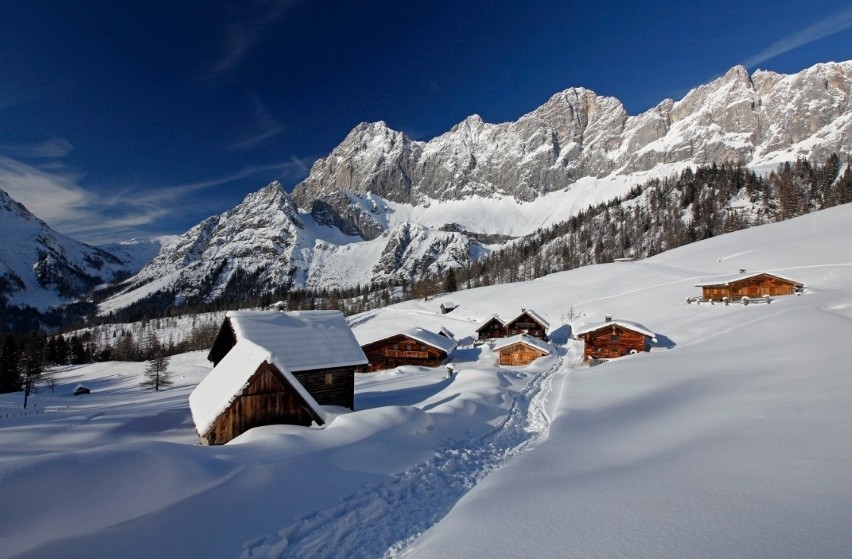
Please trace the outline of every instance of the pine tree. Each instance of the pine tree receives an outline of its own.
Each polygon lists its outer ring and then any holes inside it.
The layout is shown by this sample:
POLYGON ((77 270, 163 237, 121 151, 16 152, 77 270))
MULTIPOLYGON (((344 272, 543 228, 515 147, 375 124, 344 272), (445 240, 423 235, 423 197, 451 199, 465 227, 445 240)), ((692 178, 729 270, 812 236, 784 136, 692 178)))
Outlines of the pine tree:
POLYGON ((454 292, 458 289, 456 276, 454 268, 449 268, 446 273, 444 279, 444 291, 449 292, 454 292))
POLYGON ((0 349, 0 393, 14 392, 21 388, 21 378, 18 371, 19 353, 19 349, 14 337, 10 336, 6 336, 0 349))
POLYGON ((149 336, 147 342, 147 348, 149 359, 144 372, 145 378, 141 384, 142 388, 151 389, 157 391, 162 387, 172 386, 171 373, 168 368, 169 360, 163 347, 152 332, 149 336))

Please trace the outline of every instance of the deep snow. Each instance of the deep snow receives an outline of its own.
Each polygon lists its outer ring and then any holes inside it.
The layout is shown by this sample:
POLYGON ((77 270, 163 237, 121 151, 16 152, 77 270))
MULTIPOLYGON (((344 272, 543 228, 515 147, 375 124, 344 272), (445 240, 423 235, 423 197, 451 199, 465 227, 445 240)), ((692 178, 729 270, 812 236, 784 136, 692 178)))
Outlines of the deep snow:
POLYGON ((155 395, 137 387, 145 364, 109 363, 62 369, 55 396, 44 390, 33 401, 44 414, 4 418, 19 411, 21 394, 0 395, 0 557, 370 557, 377 556, 436 557, 572 556, 581 557, 846 557, 852 548, 852 415, 852 380, 845 353, 852 324, 852 206, 842 206, 789 221, 718 237, 640 261, 588 267, 527 282, 458 292, 449 296, 405 303, 351 317, 354 332, 361 343, 416 326, 438 331, 444 325, 462 342, 454 355, 458 374, 447 380, 442 369, 405 368, 360 376, 356 384, 356 413, 331 410, 325 428, 273 426, 252 430, 224 447, 196 447, 186 397, 209 369, 202 351, 173 358, 176 386, 155 395), (515 316, 525 306, 549 320, 554 341, 567 342, 570 323, 579 328, 609 315, 642 323, 658 335, 652 351, 591 368, 579 366, 582 344, 568 341, 559 353, 522 368, 498 368, 490 347, 469 345, 476 327, 490 315, 515 316), (695 284, 741 269, 776 272, 806 283, 805 295, 778 298, 768 305, 687 305, 686 298, 699 293, 695 284), (447 299, 459 305, 451 314, 441 315, 438 306, 447 299), (75 397, 70 393, 82 381, 93 394, 75 397))

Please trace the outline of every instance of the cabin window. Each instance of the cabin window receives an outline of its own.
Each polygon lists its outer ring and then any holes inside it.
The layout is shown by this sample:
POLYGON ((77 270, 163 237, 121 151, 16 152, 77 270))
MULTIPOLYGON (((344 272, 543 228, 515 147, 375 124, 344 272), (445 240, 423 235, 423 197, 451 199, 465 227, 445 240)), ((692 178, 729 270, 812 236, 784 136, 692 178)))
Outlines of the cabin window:
POLYGON ((619 335, 617 334, 612 334, 610 337, 610 341, 613 342, 618 342, 619 340, 619 335))
POLYGON ((334 382, 334 374, 332 373, 325 373, 324 378, 324 384, 327 385, 332 385, 334 382))

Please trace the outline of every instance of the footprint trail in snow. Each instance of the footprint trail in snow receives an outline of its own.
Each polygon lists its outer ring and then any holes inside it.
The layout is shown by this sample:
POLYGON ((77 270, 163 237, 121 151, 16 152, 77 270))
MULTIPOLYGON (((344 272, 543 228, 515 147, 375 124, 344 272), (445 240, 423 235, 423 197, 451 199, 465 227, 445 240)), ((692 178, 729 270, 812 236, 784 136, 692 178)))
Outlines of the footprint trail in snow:
POLYGON ((483 437, 457 446, 439 449, 432 458, 409 469, 391 480, 348 498, 336 506, 298 518, 277 535, 245 543, 241 559, 320 558, 399 558, 427 530, 443 518, 460 498, 490 473, 524 452, 548 430, 550 419, 545 407, 556 372, 568 369, 569 358, 562 355, 548 371, 539 374, 517 395, 502 427, 483 437))

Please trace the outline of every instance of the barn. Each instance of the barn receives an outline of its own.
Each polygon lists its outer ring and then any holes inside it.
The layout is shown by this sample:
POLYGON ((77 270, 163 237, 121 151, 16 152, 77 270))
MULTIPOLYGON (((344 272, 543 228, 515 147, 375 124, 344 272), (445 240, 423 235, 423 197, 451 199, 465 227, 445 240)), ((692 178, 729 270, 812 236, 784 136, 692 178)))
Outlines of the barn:
POLYGON ((612 318, 607 316, 604 322, 591 325, 575 330, 574 335, 575 339, 583 339, 585 345, 584 352, 584 362, 593 359, 610 359, 649 350, 651 341, 656 341, 655 334, 644 326, 636 322, 612 318))
POLYGON ((505 337, 505 323, 495 314, 476 329, 477 335, 477 339, 481 341, 492 339, 505 337))
POLYGON ((417 365, 427 367, 435 367, 441 365, 457 345, 454 339, 417 327, 391 336, 370 342, 361 347, 369 362, 369 370, 374 371, 390 369, 404 365, 417 365))
POLYGON ((253 427, 272 424, 321 425, 325 423, 324 404, 354 409, 354 372, 368 363, 341 311, 276 312, 272 311, 229 311, 208 356, 215 366, 189 396, 189 405, 202 445, 224 444, 253 427))
POLYGON ((702 283, 695 285, 702 288, 702 299, 714 301, 720 301, 726 298, 733 300, 745 297, 756 298, 767 296, 779 296, 790 295, 799 291, 805 286, 800 282, 781 276, 764 272, 760 272, 745 275, 741 274, 720 279, 710 282, 702 283))
POLYGON ((519 334, 502 340, 494 344, 493 349, 499 353, 499 365, 526 365, 543 356, 551 354, 552 348, 544 341, 526 334, 519 334))
POLYGON ((505 331, 504 335, 509 337, 524 333, 547 342, 547 337, 546 332, 549 327, 549 323, 542 317, 533 310, 524 308, 518 316, 505 323, 505 331))

